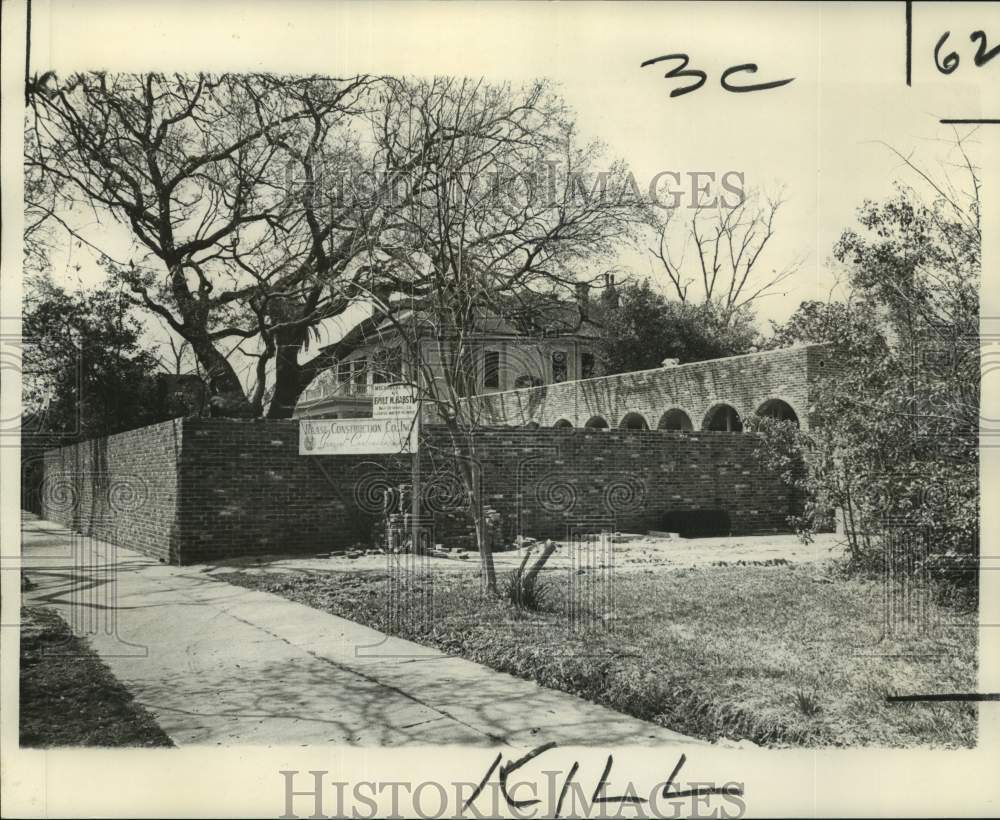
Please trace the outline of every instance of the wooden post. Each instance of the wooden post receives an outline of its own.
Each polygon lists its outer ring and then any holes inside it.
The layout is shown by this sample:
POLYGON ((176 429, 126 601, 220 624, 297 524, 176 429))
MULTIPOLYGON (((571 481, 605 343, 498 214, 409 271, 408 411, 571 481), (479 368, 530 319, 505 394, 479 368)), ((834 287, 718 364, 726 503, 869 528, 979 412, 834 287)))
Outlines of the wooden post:
POLYGON ((414 436, 416 445, 412 458, 412 484, 411 515, 412 521, 411 536, 412 550, 415 555, 418 550, 418 542, 419 521, 421 510, 420 498, 421 492, 420 436, 421 428, 421 403, 418 398, 416 418, 414 422, 415 430, 414 436))
POLYGON ((416 312, 411 302, 411 321, 415 348, 414 353, 414 366, 411 380, 417 400, 416 404, 415 433, 415 451, 412 457, 412 495, 411 504, 412 526, 411 532, 412 550, 415 555, 418 550, 418 523, 421 512, 421 477, 420 440, 422 420, 422 402, 419 385, 420 378, 421 342, 416 319, 416 312))

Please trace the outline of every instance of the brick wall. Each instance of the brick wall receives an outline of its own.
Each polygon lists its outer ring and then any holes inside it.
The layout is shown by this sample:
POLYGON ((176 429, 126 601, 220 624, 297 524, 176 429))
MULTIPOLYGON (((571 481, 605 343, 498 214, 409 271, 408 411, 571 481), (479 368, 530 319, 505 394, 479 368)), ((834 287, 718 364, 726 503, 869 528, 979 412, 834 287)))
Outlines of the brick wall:
POLYGON ((59 446, 60 441, 58 437, 38 434, 24 428, 22 420, 22 432, 20 442, 21 508, 41 516, 41 494, 44 472, 45 452, 59 446))
MULTIPOLYGON (((191 417, 46 452, 43 516, 72 528, 178 564, 257 554, 326 552, 371 542, 373 527, 381 517, 383 489, 411 481, 411 464, 407 456, 299 456, 297 421, 243 421, 191 417)), ((571 526, 613 526, 626 531, 678 528, 668 516, 706 510, 723 531, 741 534, 787 531, 786 516, 798 510, 798 501, 778 477, 762 471, 755 458, 756 436, 743 433, 614 430, 485 428, 475 434, 472 450, 464 453, 481 479, 483 501, 501 515, 500 540, 508 541, 518 534, 562 538, 571 526)), ((421 453, 424 513, 434 519, 436 542, 469 545, 471 524, 451 442, 443 426, 427 426, 421 453)))
POLYGON ((756 412, 766 400, 779 399, 791 406, 803 427, 808 427, 810 388, 826 370, 829 351, 825 345, 809 345, 604 377, 504 392, 477 397, 478 409, 477 419, 483 424, 520 425, 534 422, 546 428, 562 421, 581 428, 594 416, 601 416, 610 427, 618 427, 627 413, 641 414, 650 429, 657 429, 663 414, 677 408, 687 415, 694 430, 700 430, 710 409, 721 402, 731 405, 742 418, 756 412))
POLYGON ((175 560, 179 546, 177 526, 178 488, 178 464, 182 443, 182 421, 174 420, 106 437, 46 451, 44 455, 44 475, 41 482, 40 495, 42 517, 82 533, 125 546, 166 561, 175 560))
MULTIPOLYGON (((773 474, 763 470, 754 455, 759 437, 747 433, 614 430, 488 428, 475 435, 473 461, 482 477, 483 502, 501 514, 502 540, 510 540, 518 534, 562 539, 570 528, 602 521, 623 531, 677 530, 679 514, 705 511, 723 534, 789 532, 787 516, 801 511, 801 499, 773 474)), ((464 516, 454 514, 465 505, 435 503, 432 498, 428 511, 434 514, 438 541, 459 538, 468 542, 472 530, 464 516)), ((427 448, 442 454, 425 480, 433 485, 436 476, 454 486, 454 468, 448 464, 449 439, 442 427, 427 428, 427 448)), ((438 493, 440 499, 448 499, 449 493, 438 493)))
POLYGON ((370 539, 372 527, 381 512, 382 488, 409 478, 409 457, 349 456, 299 457, 297 421, 241 421, 190 417, 46 451, 40 495, 42 516, 79 532, 133 549, 170 563, 193 563, 226 557, 280 552, 307 553, 341 549, 370 539))
POLYGON ((300 456, 298 450, 298 421, 241 421, 222 419, 193 418, 184 420, 184 446, 181 469, 182 500, 179 517, 184 563, 234 556, 281 552, 302 553, 340 550, 370 540, 372 526, 381 511, 381 488, 410 478, 409 457, 377 456, 300 456))

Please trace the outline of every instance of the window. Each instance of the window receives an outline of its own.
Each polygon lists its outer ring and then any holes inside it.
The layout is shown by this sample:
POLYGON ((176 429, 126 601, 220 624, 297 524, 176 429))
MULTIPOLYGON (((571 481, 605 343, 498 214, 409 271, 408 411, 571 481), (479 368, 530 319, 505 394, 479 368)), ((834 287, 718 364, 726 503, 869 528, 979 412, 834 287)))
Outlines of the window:
POLYGON ((337 367, 337 380, 338 384, 343 385, 349 383, 351 376, 351 362, 340 362, 337 367))
POLYGON ((401 347, 394 347, 388 352, 387 363, 387 368, 390 381, 401 381, 403 372, 403 353, 401 347))
POLYGON ((381 350, 374 353, 372 359, 373 370, 372 371, 372 380, 373 384, 382 384, 386 383, 390 380, 387 371, 387 365, 388 357, 386 351, 381 350))
POLYGON ((567 355, 565 351, 554 351, 551 356, 552 364, 552 381, 555 383, 562 382, 567 380, 567 355))
POLYGON ((372 361, 373 374, 372 381, 378 385, 400 380, 402 357, 400 348, 392 348, 390 349, 380 349, 373 354, 372 361))
POLYGON ((593 353, 589 352, 583 352, 581 359, 581 379, 587 379, 592 378, 595 374, 595 358, 593 353))
POLYGON ((484 388, 491 389, 498 389, 500 386, 500 351, 487 350, 484 354, 484 377, 483 382, 484 388))
POLYGON ((366 393, 367 377, 367 360, 364 358, 360 358, 353 361, 353 382, 355 387, 354 392, 361 394, 366 393))
POLYGON ((331 368, 323 371, 313 382, 311 387, 315 389, 320 396, 324 397, 329 395, 335 390, 336 374, 335 368, 331 368))

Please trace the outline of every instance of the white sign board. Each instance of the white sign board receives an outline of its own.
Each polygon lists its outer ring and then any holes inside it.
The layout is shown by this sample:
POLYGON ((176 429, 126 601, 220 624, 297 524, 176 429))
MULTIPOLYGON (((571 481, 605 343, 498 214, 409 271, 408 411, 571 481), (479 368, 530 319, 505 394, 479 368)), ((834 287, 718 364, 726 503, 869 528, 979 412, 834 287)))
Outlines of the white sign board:
POLYGON ((372 388, 372 410, 374 418, 412 419, 417 414, 419 403, 415 386, 408 384, 374 384, 372 388))
POLYGON ((391 419, 359 418, 355 419, 321 419, 300 421, 299 455, 333 455, 391 453, 415 453, 418 439, 416 424, 410 419, 391 419))

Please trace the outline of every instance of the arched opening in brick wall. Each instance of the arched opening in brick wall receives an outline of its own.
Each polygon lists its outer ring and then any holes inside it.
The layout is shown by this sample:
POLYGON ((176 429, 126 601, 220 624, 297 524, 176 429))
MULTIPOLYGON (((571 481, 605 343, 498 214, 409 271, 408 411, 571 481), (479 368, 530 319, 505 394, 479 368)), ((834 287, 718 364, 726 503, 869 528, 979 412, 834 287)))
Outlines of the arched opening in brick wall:
POLYGON ((640 413, 634 412, 629 412, 620 421, 619 426, 621 429, 640 430, 648 430, 649 426, 645 419, 640 413))
POLYGON ((690 418, 686 412, 678 408, 673 408, 662 415, 659 421, 657 429, 664 430, 693 431, 693 425, 690 418))
POLYGON ((561 429, 573 427, 572 423, 568 420, 564 419, 560 419, 552 426, 555 428, 561 428, 561 429))
POLYGON ((596 429, 608 429, 609 425, 606 419, 601 416, 597 415, 592 417, 584 424, 585 428, 596 429))
POLYGON ((789 421, 794 422, 796 426, 799 426, 799 419, 793 408, 786 402, 780 399, 773 398, 766 401, 760 405, 756 412, 757 416, 772 418, 782 421, 789 421))
POLYGON ((738 413, 731 405, 724 403, 719 403, 710 408, 706 414, 702 424, 702 430, 709 431, 736 432, 742 432, 743 428, 742 422, 738 413))

